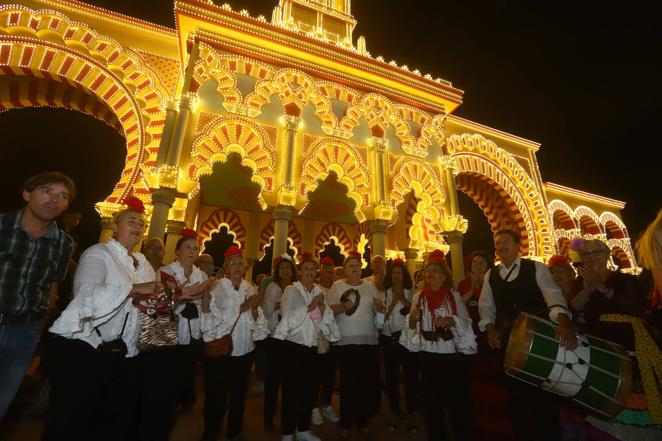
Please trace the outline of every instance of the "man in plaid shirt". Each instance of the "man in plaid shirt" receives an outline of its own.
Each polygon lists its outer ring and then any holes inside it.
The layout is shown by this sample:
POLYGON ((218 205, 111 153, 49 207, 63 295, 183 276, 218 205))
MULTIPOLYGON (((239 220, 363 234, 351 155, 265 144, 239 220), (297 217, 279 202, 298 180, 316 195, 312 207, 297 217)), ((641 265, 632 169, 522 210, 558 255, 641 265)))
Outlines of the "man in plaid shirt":
POLYGON ((2 419, 15 394, 30 363, 50 307, 57 295, 57 284, 64 279, 73 246, 73 239, 59 228, 55 221, 68 207, 75 194, 75 187, 72 179, 60 172, 48 172, 30 178, 24 186, 22 195, 27 204, 24 208, 15 212, 0 214, 0 419, 2 419))

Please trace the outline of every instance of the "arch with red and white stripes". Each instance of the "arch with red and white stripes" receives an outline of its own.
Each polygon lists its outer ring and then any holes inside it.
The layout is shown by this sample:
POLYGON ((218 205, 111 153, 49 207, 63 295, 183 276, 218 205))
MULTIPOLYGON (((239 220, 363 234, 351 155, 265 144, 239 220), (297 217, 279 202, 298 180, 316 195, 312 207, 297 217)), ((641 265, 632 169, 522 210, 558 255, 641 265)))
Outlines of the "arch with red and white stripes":
MULTIPOLYGON (((295 256, 301 252, 303 243, 301 234, 299 232, 294 222, 290 221, 288 227, 288 239, 295 252, 295 256)), ((270 243, 270 242, 274 237, 274 222, 272 218, 262 230, 260 234, 259 249, 263 252, 270 243)))
POLYGON ((245 248, 246 234, 246 230, 238 214, 231 209, 221 208, 213 212, 206 221, 202 223, 198 229, 198 233, 202 239, 203 243, 211 239, 213 234, 220 231, 221 227, 226 227, 229 233, 234 235, 234 242, 241 248, 245 248))
POLYGON ((340 225, 336 223, 328 223, 321 229, 319 234, 315 237, 315 248, 317 256, 324 249, 325 245, 329 244, 331 239, 339 246, 343 255, 346 255, 352 249, 353 245, 351 240, 345 229, 340 225))

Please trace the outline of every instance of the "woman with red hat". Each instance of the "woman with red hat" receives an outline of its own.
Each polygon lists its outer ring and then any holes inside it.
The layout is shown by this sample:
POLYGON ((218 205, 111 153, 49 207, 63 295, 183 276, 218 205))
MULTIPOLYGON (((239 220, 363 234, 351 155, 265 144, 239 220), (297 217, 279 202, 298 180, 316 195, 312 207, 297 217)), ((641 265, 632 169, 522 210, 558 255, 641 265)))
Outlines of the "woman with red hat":
POLYGON ((329 292, 328 299, 335 314, 342 339, 335 343, 339 358, 341 382, 340 413, 341 439, 349 439, 352 426, 356 423, 363 435, 369 436, 368 421, 370 414, 376 407, 376 396, 375 392, 378 388, 379 365, 378 350, 378 331, 376 323, 383 321, 383 316, 379 319, 378 314, 383 314, 385 310, 384 304, 379 298, 374 284, 361 280, 361 255, 357 252, 350 252, 344 262, 345 279, 336 280, 329 292))
POLYGON ((451 274, 442 251, 436 250, 429 255, 425 268, 425 287, 414 296, 411 310, 399 341, 410 351, 418 353, 422 385, 425 421, 428 440, 446 439, 445 417, 443 410, 446 405, 450 412, 451 430, 457 440, 472 440, 472 417, 469 360, 462 355, 477 353, 476 339, 467 309, 459 293, 453 289, 451 274))
POLYGON ((258 294, 253 286, 244 279, 247 267, 246 261, 238 247, 232 245, 224 254, 225 277, 219 281, 212 290, 208 308, 203 302, 202 327, 203 341, 208 342, 216 341, 227 335, 231 335, 232 343, 231 353, 227 356, 208 358, 204 360, 205 392, 203 441, 215 441, 220 438, 223 420, 229 407, 226 436, 230 440, 240 440, 245 406, 245 401, 255 341, 264 339, 268 334, 267 324, 261 306, 264 297, 258 294))
POLYGON ((303 253, 298 268, 299 279, 285 289, 281 302, 282 318, 273 334, 274 338, 282 341, 280 348, 287 363, 283 378, 281 408, 282 441, 292 441, 296 429, 298 441, 319 441, 319 438, 310 431, 315 375, 315 358, 320 335, 330 342, 339 341, 340 335, 333 312, 326 302, 323 290, 315 282, 317 271, 317 263, 310 253, 303 253))

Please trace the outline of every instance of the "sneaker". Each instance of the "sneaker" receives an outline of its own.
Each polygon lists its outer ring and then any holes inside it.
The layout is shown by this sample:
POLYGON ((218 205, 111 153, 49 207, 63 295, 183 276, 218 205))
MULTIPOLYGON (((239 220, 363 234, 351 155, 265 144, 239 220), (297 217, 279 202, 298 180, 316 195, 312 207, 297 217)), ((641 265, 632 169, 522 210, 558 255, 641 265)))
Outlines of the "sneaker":
POLYGON ((309 430, 307 431, 301 432, 297 432, 297 440, 300 441, 320 441, 322 440, 309 430))
POLYGON ((323 407, 322 412, 323 416, 328 420, 334 423, 336 423, 340 421, 340 417, 336 411, 331 405, 326 405, 328 406, 323 407))
POLYGON ((319 408, 314 408, 312 411, 311 418, 311 422, 315 425, 320 425, 324 423, 324 419, 321 413, 319 408))

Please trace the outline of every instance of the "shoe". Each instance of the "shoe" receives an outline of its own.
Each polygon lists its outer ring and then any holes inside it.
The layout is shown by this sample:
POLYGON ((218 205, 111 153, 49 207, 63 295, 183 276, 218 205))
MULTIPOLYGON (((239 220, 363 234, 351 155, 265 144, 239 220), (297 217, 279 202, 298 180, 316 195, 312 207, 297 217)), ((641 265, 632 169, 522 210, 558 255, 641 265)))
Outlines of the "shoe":
POLYGON ((300 441, 320 441, 322 440, 309 430, 308 431, 300 432, 297 431, 297 440, 300 441))
POLYGON ((315 425, 320 425, 324 423, 324 418, 323 418, 319 408, 314 408, 312 411, 311 418, 311 422, 315 425))
POLYGON ((340 421, 340 417, 336 411, 331 405, 328 405, 323 407, 322 412, 323 416, 328 420, 334 423, 336 423, 340 421))
POLYGON ((415 414, 408 414, 406 418, 407 419, 407 423, 408 431, 413 435, 417 434, 419 430, 415 414))
POLYGON ((294 441, 294 435, 290 434, 291 435, 282 435, 281 440, 282 441, 294 441))

